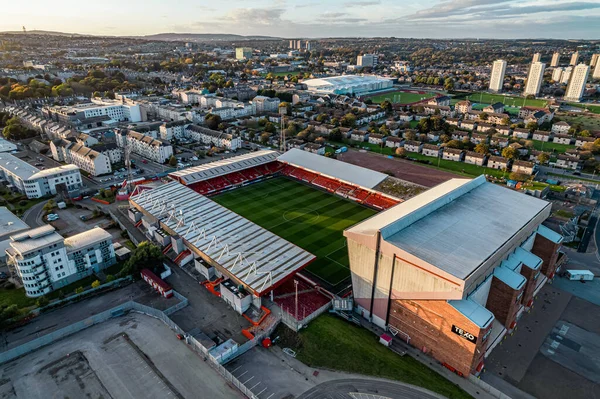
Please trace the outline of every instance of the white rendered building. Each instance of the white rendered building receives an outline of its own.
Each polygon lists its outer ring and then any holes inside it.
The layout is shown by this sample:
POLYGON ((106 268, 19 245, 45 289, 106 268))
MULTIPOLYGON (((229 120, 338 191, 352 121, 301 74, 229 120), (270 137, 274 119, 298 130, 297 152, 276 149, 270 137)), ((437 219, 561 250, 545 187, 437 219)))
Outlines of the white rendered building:
POLYGON ((497 60, 493 63, 492 72, 491 70, 489 89, 492 91, 500 92, 503 88, 503 84, 507 63, 505 60, 497 60))
POLYGON ((118 146, 122 148, 131 147, 132 152, 141 156, 159 163, 164 163, 169 160, 173 153, 173 149, 170 143, 161 139, 156 139, 150 136, 133 131, 127 132, 123 130, 116 134, 116 141, 118 146))
POLYGON ((541 85, 543 81, 543 77, 545 68, 545 64, 541 62, 533 62, 531 65, 524 93, 526 95, 532 95, 537 96, 540 90, 541 85))
POLYGON ((372 75, 345 75, 341 76, 327 77, 307 80, 302 83, 307 85, 309 91, 326 94, 335 94, 358 95, 364 94, 385 89, 392 88, 393 84, 391 79, 381 77, 372 75))
POLYGON ((579 64, 574 68, 568 85, 565 94, 564 99, 568 101, 572 101, 579 102, 583 96, 585 90, 585 86, 589 75, 590 66, 583 64, 579 64))

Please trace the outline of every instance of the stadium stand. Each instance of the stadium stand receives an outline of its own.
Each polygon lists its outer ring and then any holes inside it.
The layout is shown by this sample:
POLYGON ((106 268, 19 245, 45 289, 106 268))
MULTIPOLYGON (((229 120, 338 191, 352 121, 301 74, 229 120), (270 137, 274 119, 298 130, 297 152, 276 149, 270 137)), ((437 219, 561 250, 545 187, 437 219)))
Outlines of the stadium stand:
POLYGON ((298 320, 302 320, 331 301, 327 296, 320 292, 317 286, 313 286, 301 279, 296 278, 288 280, 274 290, 274 301, 282 309, 298 320), (296 300, 294 280, 298 281, 298 314, 296 318, 296 300))
POLYGON ((245 169, 240 171, 241 174, 248 180, 254 180, 262 176, 262 175, 257 169, 253 167, 254 168, 245 169))
POLYGON ((242 183, 247 180, 247 178, 238 172, 234 172, 224 176, 231 184, 238 184, 242 183))
POLYGON ((208 181, 201 181, 203 182, 195 183, 189 187, 192 188, 192 189, 200 194, 207 194, 215 190, 208 181))
POLYGON ((317 174, 303 169, 297 168, 296 169, 290 176, 294 177, 300 180, 307 182, 311 182, 320 175, 317 174))
POLYGON ((363 202, 364 204, 372 206, 378 209, 386 209, 398 204, 398 201, 391 200, 391 199, 378 194, 370 194, 363 202))
POLYGON ((370 192, 366 190, 359 188, 353 188, 355 189, 348 193, 348 197, 355 200, 356 201, 361 202, 365 200, 370 194, 370 192))
POLYGON ((231 184, 226 178, 222 177, 216 177, 214 178, 209 180, 209 182, 216 190, 220 190, 231 186, 231 184))
POLYGON ((335 192, 339 187, 340 189, 341 184, 340 182, 323 176, 318 176, 317 178, 313 180, 312 184, 323 188, 331 192, 335 192))

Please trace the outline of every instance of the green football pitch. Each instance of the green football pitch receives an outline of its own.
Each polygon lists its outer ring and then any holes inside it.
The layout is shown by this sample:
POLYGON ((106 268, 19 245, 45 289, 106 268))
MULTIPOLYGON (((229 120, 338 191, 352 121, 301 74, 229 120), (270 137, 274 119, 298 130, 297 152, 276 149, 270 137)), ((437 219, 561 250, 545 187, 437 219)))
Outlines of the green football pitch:
POLYGON ((350 276, 348 254, 343 230, 375 214, 376 211, 350 201, 283 177, 279 177, 243 187, 210 198, 216 202, 315 255, 318 258, 307 267, 308 271, 333 285, 337 285, 350 276))
POLYGON ((400 91, 390 92, 377 95, 370 97, 373 103, 381 103, 386 100, 398 104, 409 104, 423 100, 435 97, 437 95, 434 93, 428 92, 424 94, 400 91))

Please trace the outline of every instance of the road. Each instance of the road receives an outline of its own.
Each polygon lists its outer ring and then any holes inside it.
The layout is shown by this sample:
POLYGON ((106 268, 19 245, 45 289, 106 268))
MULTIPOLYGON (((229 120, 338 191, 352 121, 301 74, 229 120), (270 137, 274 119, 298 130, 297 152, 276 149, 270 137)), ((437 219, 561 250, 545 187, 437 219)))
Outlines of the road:
POLYGON ((574 171, 551 167, 544 166, 540 166, 540 173, 537 177, 544 177, 552 179, 562 180, 579 181, 588 184, 592 182, 586 181, 587 180, 592 180, 600 184, 600 176, 596 174, 592 174, 581 172, 580 171, 580 175, 573 175, 574 171), (586 180, 580 180, 580 178, 586 179, 586 180), (554 174, 552 175, 548 175, 549 173, 554 174), (559 175, 561 176, 552 176, 554 175, 559 175))
POLYGON ((44 201, 37 204, 26 210, 22 217, 22 219, 26 224, 32 228, 38 227, 44 225, 42 218, 43 210, 44 205, 48 202, 44 201))
POLYGON ((348 399, 362 399, 383 398, 406 399, 439 399, 444 398, 443 396, 418 387, 407 384, 382 381, 378 380, 348 379, 344 380, 338 380, 322 383, 300 395, 297 399, 327 399, 331 398, 348 399))

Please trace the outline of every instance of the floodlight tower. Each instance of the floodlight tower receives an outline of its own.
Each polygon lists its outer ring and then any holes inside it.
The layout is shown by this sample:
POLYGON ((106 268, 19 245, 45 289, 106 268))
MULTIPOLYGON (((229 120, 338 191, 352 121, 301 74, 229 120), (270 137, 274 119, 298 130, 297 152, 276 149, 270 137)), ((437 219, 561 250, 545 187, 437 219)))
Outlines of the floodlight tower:
POLYGON ((24 25, 22 28, 24 34, 28 33, 27 32, 26 28, 24 25))
POLYGON ((285 117, 287 114, 287 107, 286 103, 282 103, 279 107, 280 123, 280 150, 283 152, 287 151, 286 150, 286 143, 285 130, 284 132, 285 126, 285 117))
POLYGON ((132 176, 131 165, 131 158, 132 146, 130 146, 128 141, 126 138, 124 142, 125 161, 125 165, 127 169, 127 183, 126 188, 127 186, 128 193, 131 193, 134 189, 132 181, 133 180, 132 176))

